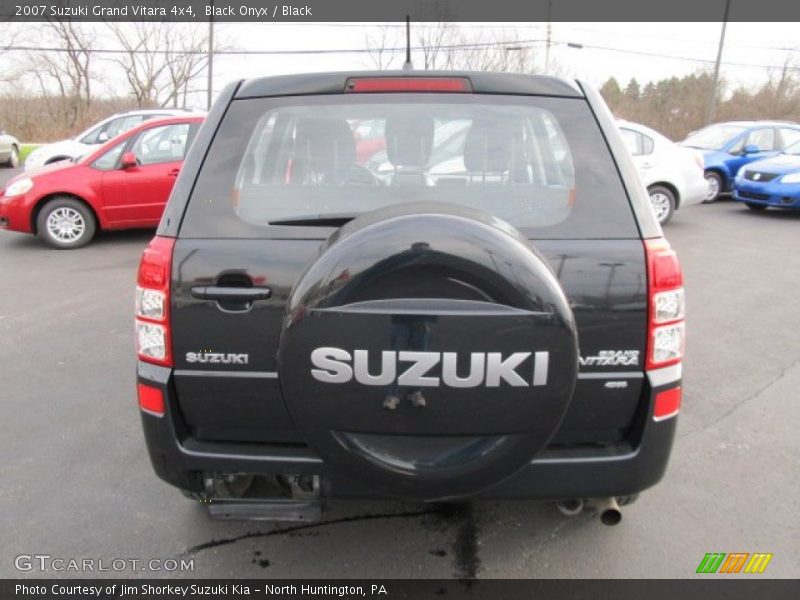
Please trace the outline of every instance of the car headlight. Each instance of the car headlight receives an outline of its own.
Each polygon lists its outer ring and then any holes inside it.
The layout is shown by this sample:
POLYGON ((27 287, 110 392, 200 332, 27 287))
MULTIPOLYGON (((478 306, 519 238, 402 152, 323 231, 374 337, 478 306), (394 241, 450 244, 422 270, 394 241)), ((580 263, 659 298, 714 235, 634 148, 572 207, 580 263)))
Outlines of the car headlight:
POLYGON ((781 183, 800 183, 800 171, 785 175, 781 179, 781 183))
POLYGON ((10 197, 25 194, 33 188, 34 184, 32 179, 28 178, 22 178, 10 184, 5 191, 5 196, 10 197))

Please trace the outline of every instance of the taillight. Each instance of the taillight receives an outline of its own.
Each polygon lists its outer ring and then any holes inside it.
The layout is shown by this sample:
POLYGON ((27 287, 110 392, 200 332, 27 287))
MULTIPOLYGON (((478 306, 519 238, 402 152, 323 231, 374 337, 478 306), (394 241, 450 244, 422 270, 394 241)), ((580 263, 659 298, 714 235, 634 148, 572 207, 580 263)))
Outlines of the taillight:
POLYGON ((455 93, 467 93, 472 92, 471 82, 467 79, 462 77, 372 77, 368 78, 355 78, 347 80, 345 91, 355 93, 380 93, 403 92, 432 92, 455 93))
POLYGON ((648 333, 646 363, 646 370, 659 368, 680 362, 683 356, 685 333, 684 321, 685 315, 685 305, 682 273, 677 256, 664 238, 644 240, 647 261, 649 298, 648 317, 648 333))
POLYGON ((135 338, 137 355, 140 360, 165 366, 172 366, 171 341, 169 322, 170 284, 171 264, 174 240, 170 238, 155 237, 143 252, 139 267, 135 299, 135 338))

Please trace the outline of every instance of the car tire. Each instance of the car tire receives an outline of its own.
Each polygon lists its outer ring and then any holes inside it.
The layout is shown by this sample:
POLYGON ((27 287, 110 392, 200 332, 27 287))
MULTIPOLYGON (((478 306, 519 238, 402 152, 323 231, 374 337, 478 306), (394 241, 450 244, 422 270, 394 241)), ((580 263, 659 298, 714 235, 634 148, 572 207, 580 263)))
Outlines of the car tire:
POLYGON ((719 197, 723 188, 723 181, 722 177, 719 173, 712 171, 706 171, 704 176, 709 185, 709 192, 703 202, 706 203, 710 203, 716 201, 719 197))
POLYGON ((763 211, 767 209, 767 205, 752 203, 745 203, 748 208, 755 211, 763 211))
POLYGON ((10 168, 15 168, 19 167, 19 150, 17 146, 13 144, 10 155, 5 165, 10 168))
POLYGON ((663 186, 656 185, 650 187, 648 190, 652 207, 655 215, 661 226, 666 225, 671 219, 675 211, 676 201, 674 193, 668 188, 663 186))
POLYGON ((89 243, 95 235, 96 229, 96 223, 94 215, 87 205, 79 200, 66 196, 58 196, 47 202, 37 216, 37 233, 49 245, 58 249, 74 249, 82 247, 89 243))

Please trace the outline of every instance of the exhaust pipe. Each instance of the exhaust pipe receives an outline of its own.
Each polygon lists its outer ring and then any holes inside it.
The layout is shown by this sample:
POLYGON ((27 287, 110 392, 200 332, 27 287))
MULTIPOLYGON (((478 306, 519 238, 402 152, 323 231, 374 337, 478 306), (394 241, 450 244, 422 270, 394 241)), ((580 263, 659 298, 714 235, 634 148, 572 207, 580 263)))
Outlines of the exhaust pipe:
POLYGON ((613 526, 618 524, 621 520, 622 516, 620 508, 615 497, 608 497, 606 498, 600 498, 593 500, 592 504, 600 516, 601 522, 608 526, 613 526))
POLYGON ((572 499, 568 500, 563 500, 558 502, 557 505, 558 510, 564 515, 569 516, 575 516, 581 513, 584 508, 584 502, 580 499, 572 499))

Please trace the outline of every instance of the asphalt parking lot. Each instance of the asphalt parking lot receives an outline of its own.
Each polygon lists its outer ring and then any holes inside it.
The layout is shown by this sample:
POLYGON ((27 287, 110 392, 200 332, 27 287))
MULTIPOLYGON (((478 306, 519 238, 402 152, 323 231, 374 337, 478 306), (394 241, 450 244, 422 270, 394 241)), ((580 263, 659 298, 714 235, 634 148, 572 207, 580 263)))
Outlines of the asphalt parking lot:
MULTIPOLYGON (((44 554, 67 559, 112 559, 194 558, 194 570, 183 575, 198 577, 338 578, 561 577, 691 577, 706 552, 769 552, 775 555, 762 577, 800 577, 800 523, 796 505, 800 492, 800 309, 800 243, 800 213, 754 213, 731 201, 680 210, 665 231, 682 260, 687 286, 689 339, 684 371, 684 403, 671 464, 665 480, 623 511, 623 523, 609 529, 590 513, 564 518, 550 503, 484 502, 447 508, 401 503, 347 502, 332 505, 323 523, 300 527, 208 521, 202 508, 156 478, 146 457, 134 392, 132 304, 137 258, 153 232, 104 233, 88 248, 70 252, 52 250, 31 236, 0 231, 0 512, 3 516, 0 577, 42 577, 38 571, 19 572, 13 563, 19 554, 44 554)), ((165 573, 121 571, 95 574, 160 577, 165 573)), ((92 576, 88 573, 50 572, 54 576, 92 576)), ((13 173, 2 169, 0 184, 13 173)))

